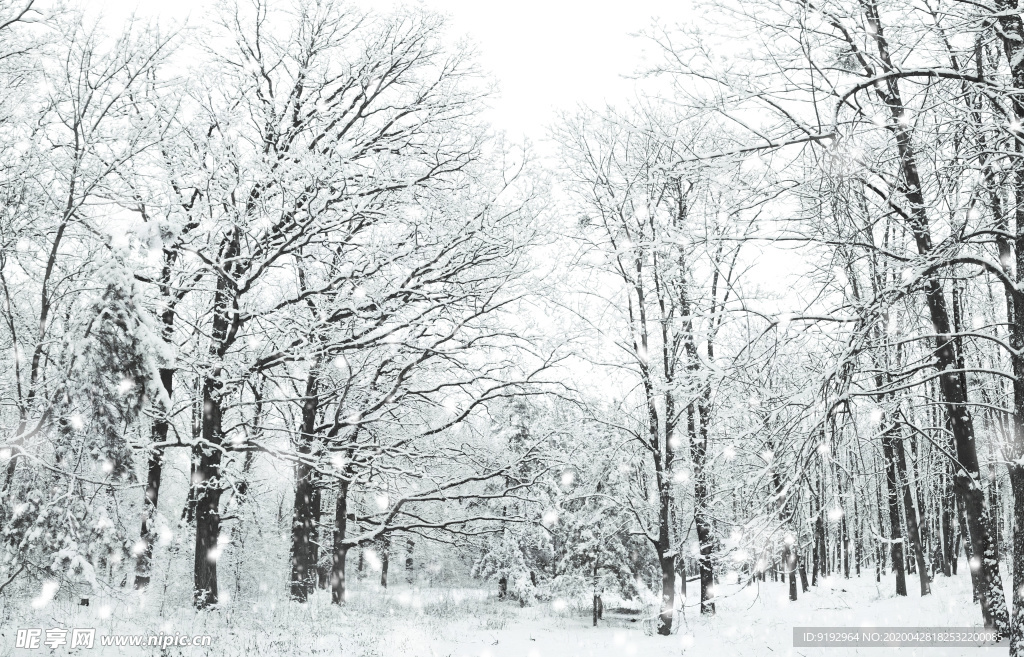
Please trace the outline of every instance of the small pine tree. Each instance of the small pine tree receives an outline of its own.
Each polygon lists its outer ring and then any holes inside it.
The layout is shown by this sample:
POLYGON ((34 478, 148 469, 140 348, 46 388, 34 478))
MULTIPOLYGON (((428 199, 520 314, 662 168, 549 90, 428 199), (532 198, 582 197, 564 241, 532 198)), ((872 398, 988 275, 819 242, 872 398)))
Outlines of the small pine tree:
POLYGON ((117 493, 119 485, 136 481, 132 447, 124 432, 138 416, 149 394, 158 389, 154 359, 160 346, 139 308, 131 280, 115 263, 101 270, 103 285, 101 292, 84 303, 68 332, 59 362, 66 377, 53 389, 48 430, 27 463, 39 466, 24 468, 9 492, 13 511, 8 518, 0 518, 6 564, 30 564, 32 573, 60 582, 86 584, 95 588, 128 566, 131 542, 118 515, 117 493))

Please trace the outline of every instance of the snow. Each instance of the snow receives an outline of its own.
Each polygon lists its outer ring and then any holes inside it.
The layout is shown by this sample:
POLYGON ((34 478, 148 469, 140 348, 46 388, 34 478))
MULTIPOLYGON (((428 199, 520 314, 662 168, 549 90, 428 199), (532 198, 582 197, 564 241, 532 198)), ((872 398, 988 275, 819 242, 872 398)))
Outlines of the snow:
POLYGON ((49 605, 59 588, 59 583, 52 581, 47 581, 43 583, 39 596, 31 601, 31 606, 36 609, 42 609, 49 605))
MULTIPOLYGON (((606 618, 593 628, 589 600, 553 599, 522 608, 515 602, 497 600, 495 592, 472 588, 423 588, 400 583, 383 590, 370 580, 354 580, 344 608, 330 604, 329 592, 317 591, 307 604, 288 602, 274 594, 228 602, 215 611, 198 613, 188 608, 169 609, 162 615, 135 593, 125 593, 136 600, 94 600, 92 607, 80 607, 59 597, 46 609, 18 608, 7 628, 96 627, 98 634, 210 634, 213 642, 209 648, 174 648, 180 655, 297 655, 329 654, 350 657, 627 657, 634 654, 649 657, 761 657, 767 655, 802 657, 886 656, 896 651, 884 648, 793 648, 794 626, 955 627, 980 626, 980 610, 971 602, 970 579, 963 567, 957 577, 936 576, 931 597, 894 597, 891 575, 876 586, 873 571, 859 578, 828 577, 794 602, 788 601, 788 583, 767 581, 749 587, 719 583, 716 617, 701 617, 693 601, 678 619, 676 632, 669 638, 652 634, 652 625, 619 608, 621 601, 606 599, 606 618)), ((899 655, 939 657, 1007 655, 1006 643, 997 648, 945 648, 899 649, 899 655)), ((103 647, 98 640, 90 655, 146 655, 145 648, 103 647)), ((0 654, 9 654, 15 632, 4 632, 0 640, 0 654)), ((26 650, 13 650, 13 655, 33 654, 26 650)))
MULTIPOLYGON (((794 602, 788 601, 788 583, 768 582, 745 588, 735 585, 719 584, 718 616, 702 618, 694 607, 688 607, 676 635, 665 637, 644 633, 643 623, 612 612, 594 629, 589 605, 541 604, 525 608, 488 598, 467 606, 464 615, 442 624, 429 622, 429 616, 407 620, 392 635, 381 640, 377 647, 381 656, 420 655, 463 657, 520 657, 533 654, 543 657, 617 657, 625 655, 666 656, 737 656, 790 655, 843 657, 847 655, 887 655, 887 648, 792 648, 793 626, 923 626, 957 627, 980 625, 980 612, 971 602, 970 581, 963 570, 959 576, 949 579, 939 576, 934 584, 935 593, 927 598, 895 598, 888 577, 881 586, 890 590, 880 591, 872 576, 848 580, 829 578, 794 602)), ((918 650, 900 649, 900 654, 942 657, 979 654, 977 648, 926 648, 918 650)), ((989 649, 983 655, 1006 654, 1004 648, 989 649)))

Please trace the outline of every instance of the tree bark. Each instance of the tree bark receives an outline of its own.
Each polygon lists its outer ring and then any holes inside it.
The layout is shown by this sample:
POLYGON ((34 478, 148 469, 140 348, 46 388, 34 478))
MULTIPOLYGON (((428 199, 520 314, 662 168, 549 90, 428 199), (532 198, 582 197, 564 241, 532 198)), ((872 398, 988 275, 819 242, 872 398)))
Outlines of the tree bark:
MULTIPOLYGON (((162 473, 164 447, 153 447, 149 455, 147 473, 147 484, 144 501, 144 513, 140 534, 141 549, 137 557, 134 584, 135 590, 142 590, 149 586, 151 580, 153 547, 156 538, 154 524, 157 511, 162 473)), ((171 409, 165 409, 154 421, 151 433, 152 441, 157 444, 166 442, 169 428, 168 414, 171 409)), ((159 372, 161 383, 169 401, 173 390, 174 368, 160 368, 159 372)))
POLYGON ((671 634, 674 612, 674 581, 675 577, 674 560, 674 555, 668 554, 659 554, 659 560, 661 571, 662 603, 658 633, 666 636, 671 634))
POLYGON ((714 615, 716 611, 713 597, 714 570, 712 561, 713 547, 712 529, 708 512, 710 497, 706 469, 707 447, 707 430, 696 431, 693 404, 689 409, 689 424, 691 460, 694 468, 694 520, 699 546, 698 562, 701 586, 701 614, 706 615, 714 615))
POLYGON ((345 600, 345 568, 347 552, 350 547, 345 543, 347 527, 347 496, 349 485, 348 481, 340 481, 335 508, 335 524, 333 539, 331 578, 332 604, 343 604, 345 600))
POLYGON ((814 502, 816 506, 814 525, 814 547, 812 578, 812 585, 818 585, 819 573, 822 577, 826 576, 825 569, 825 558, 826 546, 825 537, 823 499, 823 488, 819 479, 814 498, 814 502))
POLYGON ((415 544, 412 538, 410 536, 407 540, 407 547, 405 564, 406 578, 407 582, 411 584, 413 582, 414 574, 414 564, 413 553, 415 544))
POLYGON ((1012 578, 1014 590, 1013 597, 1013 614, 1010 631, 1010 655, 1017 657, 1024 655, 1024 591, 1024 566, 1021 562, 1024 557, 1024 470, 1018 462, 1010 467, 1011 484, 1014 490, 1013 511, 1014 524, 1013 543, 1013 569, 1012 578))
POLYGON ((920 532, 921 520, 918 514, 918 510, 911 492, 904 446, 902 440, 898 438, 894 440, 897 471, 902 486, 908 536, 913 550, 920 582, 921 596, 930 595, 930 573, 920 532))
MULTIPOLYGON (((141 549, 137 559, 134 585, 137 590, 144 590, 151 582, 153 546, 155 538, 154 523, 158 507, 164 452, 164 447, 153 447, 149 454, 147 473, 147 484, 144 500, 144 514, 140 533, 141 549)), ((173 344, 173 332, 176 313, 176 303, 183 297, 183 293, 172 288, 172 269, 179 253, 175 248, 164 247, 163 252, 163 260, 159 289, 161 302, 163 306, 161 313, 161 338, 164 344, 169 346, 173 344)), ((166 442, 169 430, 171 406, 167 406, 155 417, 151 432, 153 443, 160 444, 166 442)), ((172 362, 169 367, 159 367, 160 381, 166 395, 168 404, 172 404, 175 370, 172 362)), ((186 205, 186 210, 191 209, 191 205, 186 205)))
POLYGON ((219 505, 224 484, 220 481, 223 444, 222 414, 223 408, 221 375, 223 370, 221 363, 233 339, 232 323, 238 320, 234 282, 228 278, 235 272, 240 245, 240 230, 233 226, 225 237, 218 260, 221 270, 218 277, 214 299, 210 354, 215 366, 203 379, 202 390, 203 409, 202 416, 202 442, 194 447, 196 504, 196 536, 194 570, 194 605, 198 610, 218 603, 217 562, 219 555, 220 520, 219 505))
POLYGON ((795 549, 787 545, 784 552, 785 566, 788 574, 789 590, 789 599, 792 601, 797 601, 798 597, 797 580, 797 558, 795 549))
POLYGON ((305 602, 314 585, 313 578, 316 566, 316 554, 313 550, 313 537, 315 526, 314 502, 320 502, 315 490, 314 471, 308 462, 314 437, 316 419, 319 405, 317 363, 311 369, 307 377, 297 449, 299 459, 295 465, 295 477, 290 554, 291 560, 290 598, 298 602, 305 602))
POLYGON ((327 551, 322 549, 322 544, 321 540, 323 491, 321 482, 318 473, 313 473, 314 485, 312 505, 313 513, 309 562, 310 574, 310 594, 314 593, 314 587, 325 591, 329 587, 330 568, 326 560, 327 551))
POLYGON ((955 497, 951 489, 950 465, 947 464, 943 479, 942 494, 940 498, 941 512, 940 524, 941 530, 941 539, 940 554, 942 555, 941 570, 946 577, 951 577, 953 573, 953 566, 957 557, 954 545, 954 531, 952 519, 955 512, 955 497))
POLYGON ((194 605, 198 610, 218 603, 217 560, 220 556, 217 552, 220 529, 219 504, 222 490, 219 478, 222 453, 218 447, 222 444, 221 423, 221 405, 217 393, 220 383, 211 377, 204 381, 203 392, 204 412, 203 433, 204 444, 195 447, 197 461, 194 487, 196 492, 195 508, 196 536, 194 568, 194 605))
POLYGON ((820 515, 820 511, 816 515, 814 523, 814 531, 812 543, 812 567, 811 584, 817 586, 818 575, 819 571, 819 556, 818 533, 818 526, 821 522, 820 515))
MULTIPOLYGON (((189 487, 185 503, 182 510, 181 519, 187 524, 191 525, 195 523, 196 505, 198 491, 196 484, 197 480, 196 471, 198 459, 196 450, 194 447, 190 464, 189 487)), ((191 438, 194 445, 198 445, 202 438, 203 417, 202 406, 202 394, 201 381, 197 379, 196 388, 197 399, 192 405, 191 438)))
POLYGON ((387 588, 390 557, 390 536, 384 535, 377 541, 380 554, 381 566, 381 571, 380 584, 382 588, 387 588))
POLYGON ((883 454, 885 462, 887 489, 887 504, 889 512, 890 536, 890 550, 891 560, 896 577, 896 595, 901 596, 907 596, 906 580, 904 568, 905 564, 897 488, 898 486, 895 466, 894 445, 899 428, 897 424, 891 423, 882 433, 883 454))
MULTIPOLYGON (((716 610, 713 600, 713 589, 715 576, 712 558, 714 547, 713 529, 709 515, 711 500, 707 459, 711 413, 711 384, 706 379, 702 384, 696 402, 691 402, 687 407, 687 426, 694 483, 694 523, 699 544, 699 563, 701 588, 701 615, 714 615, 716 610)), ((681 249, 676 262, 680 276, 676 288, 676 303, 678 312, 684 319, 684 328, 681 338, 687 358, 687 368, 691 377, 698 381, 702 361, 698 354, 693 324, 693 309, 687 289, 687 264, 681 249)), ((674 228, 683 230, 688 212, 685 196, 680 189, 677 193, 678 210, 674 219, 674 228)), ((708 332, 706 343, 706 362, 714 362, 714 332, 708 332)), ((712 277, 711 296, 713 303, 717 304, 718 269, 712 277)))

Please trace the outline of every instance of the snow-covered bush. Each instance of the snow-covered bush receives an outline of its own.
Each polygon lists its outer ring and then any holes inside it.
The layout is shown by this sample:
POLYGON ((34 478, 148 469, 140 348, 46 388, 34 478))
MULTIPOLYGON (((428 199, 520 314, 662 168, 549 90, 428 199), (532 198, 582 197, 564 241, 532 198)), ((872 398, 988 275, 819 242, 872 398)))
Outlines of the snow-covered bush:
POLYGON ((472 572, 473 577, 487 580, 498 584, 498 597, 516 600, 523 606, 531 604, 536 600, 546 598, 548 594, 544 589, 538 574, 539 562, 545 558, 550 559, 551 547, 545 536, 533 528, 522 528, 518 531, 506 528, 499 537, 488 541, 482 554, 473 565, 472 572))

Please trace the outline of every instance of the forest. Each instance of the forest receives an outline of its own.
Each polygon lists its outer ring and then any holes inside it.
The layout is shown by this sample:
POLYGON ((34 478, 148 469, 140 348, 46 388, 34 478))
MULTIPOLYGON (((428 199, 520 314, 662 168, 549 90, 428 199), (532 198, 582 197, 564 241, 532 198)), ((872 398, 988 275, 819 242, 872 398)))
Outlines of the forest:
POLYGON ((78 649, 50 632, 97 627, 103 636, 210 634, 209 647, 168 642, 137 654, 548 655, 837 654, 793 647, 795 626, 983 627, 999 633, 998 653, 1024 657, 1024 310, 1024 154, 1024 7, 1013 0, 695 0, 688 23, 649 22, 643 61, 627 62, 633 93, 619 102, 564 111, 534 140, 515 140, 487 118, 498 89, 473 46, 424 3, 386 7, 349 0, 223 0, 185 22, 97 19, 83 6, 38 0, 0 0, 0 657, 78 649))

